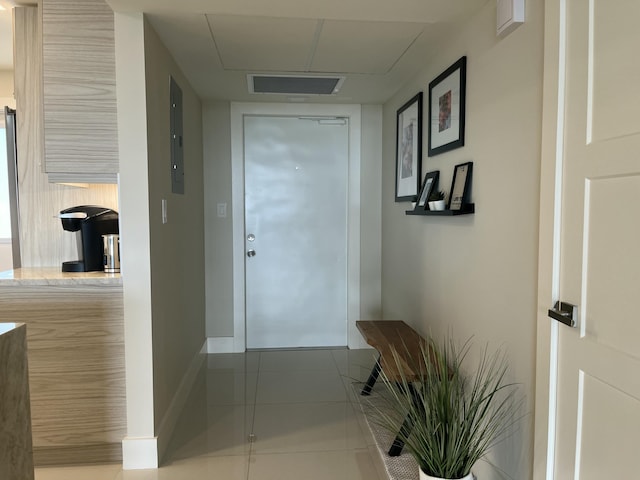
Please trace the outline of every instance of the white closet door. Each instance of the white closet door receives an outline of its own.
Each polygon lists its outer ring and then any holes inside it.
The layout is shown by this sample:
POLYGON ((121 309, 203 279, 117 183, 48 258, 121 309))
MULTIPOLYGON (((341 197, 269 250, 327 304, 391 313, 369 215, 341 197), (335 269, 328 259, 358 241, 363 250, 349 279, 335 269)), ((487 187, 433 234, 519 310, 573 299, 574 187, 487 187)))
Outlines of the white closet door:
POLYGON ((637 477, 640 446, 640 326, 637 301, 640 290, 640 223, 638 213, 640 201, 640 97, 637 92, 640 70, 636 57, 640 38, 640 4, 635 0, 609 2, 576 0, 567 2, 547 1, 545 8, 562 22, 555 61, 561 57, 560 106, 563 133, 557 159, 562 162, 562 207, 559 213, 559 300, 578 307, 572 329, 566 316, 554 315, 560 322, 557 328, 557 396, 549 403, 555 406, 555 450, 554 479, 591 480, 637 477))

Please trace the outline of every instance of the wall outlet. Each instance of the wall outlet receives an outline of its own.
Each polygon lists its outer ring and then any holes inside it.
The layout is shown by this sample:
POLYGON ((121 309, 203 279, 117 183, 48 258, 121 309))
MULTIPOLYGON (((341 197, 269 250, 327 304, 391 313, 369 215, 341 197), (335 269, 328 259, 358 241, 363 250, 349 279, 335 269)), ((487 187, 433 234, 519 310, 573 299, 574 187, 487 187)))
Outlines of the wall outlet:
POLYGON ((227 214, 227 204, 225 203, 218 203, 217 206, 217 217, 220 218, 226 218, 227 214))

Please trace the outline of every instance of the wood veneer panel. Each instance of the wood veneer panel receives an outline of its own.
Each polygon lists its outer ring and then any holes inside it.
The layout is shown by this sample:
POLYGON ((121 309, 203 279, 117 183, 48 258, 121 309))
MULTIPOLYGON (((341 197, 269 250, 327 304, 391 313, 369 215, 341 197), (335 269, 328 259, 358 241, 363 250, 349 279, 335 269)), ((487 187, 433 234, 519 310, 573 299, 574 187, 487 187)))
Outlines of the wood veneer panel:
POLYGON ((99 459, 113 459, 114 443, 119 445, 126 433, 123 303, 121 286, 4 286, 0 287, 0 319, 27 323, 33 441, 37 464, 51 463, 56 458, 52 452, 63 451, 68 454, 59 463, 71 463, 86 462, 89 454, 99 459))
MULTIPOLYGON (((104 0, 41 0, 42 18, 44 98, 44 143, 47 172, 72 174, 70 181, 74 181, 73 175, 79 173, 93 175, 97 181, 104 179, 101 175, 113 174, 106 181, 115 182, 115 175, 118 171, 118 160, 114 24, 113 12, 104 0)), ((65 176, 57 176, 56 180, 61 181, 65 176)))
POLYGON ((23 267, 60 266, 63 261, 78 259, 76 234, 63 231, 60 221, 53 217, 63 209, 78 205, 100 205, 117 210, 117 189, 115 185, 95 185, 88 189, 49 183, 41 163, 44 158, 43 136, 41 42, 38 7, 14 7, 15 92, 17 115, 17 138, 20 224, 20 246, 23 267))
POLYGON ((34 450, 34 463, 38 466, 56 466, 78 463, 78 459, 82 459, 82 464, 98 464, 119 463, 122 459, 122 446, 120 442, 119 443, 109 444, 88 445, 69 447, 42 447, 34 450))
POLYGON ((34 475, 30 413, 26 329, 26 325, 20 325, 5 333, 0 333, 0 478, 4 480, 34 480, 34 475))

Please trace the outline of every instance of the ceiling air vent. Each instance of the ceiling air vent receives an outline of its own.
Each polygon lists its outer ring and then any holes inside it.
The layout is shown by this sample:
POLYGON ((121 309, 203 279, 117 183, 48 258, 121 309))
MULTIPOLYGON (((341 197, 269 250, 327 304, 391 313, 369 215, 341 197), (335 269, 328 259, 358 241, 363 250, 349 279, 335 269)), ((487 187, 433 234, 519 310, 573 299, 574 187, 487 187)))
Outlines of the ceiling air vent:
POLYGON ((337 94, 344 81, 344 77, 312 76, 259 75, 251 74, 248 77, 248 85, 250 93, 261 94, 305 95, 330 95, 337 94))

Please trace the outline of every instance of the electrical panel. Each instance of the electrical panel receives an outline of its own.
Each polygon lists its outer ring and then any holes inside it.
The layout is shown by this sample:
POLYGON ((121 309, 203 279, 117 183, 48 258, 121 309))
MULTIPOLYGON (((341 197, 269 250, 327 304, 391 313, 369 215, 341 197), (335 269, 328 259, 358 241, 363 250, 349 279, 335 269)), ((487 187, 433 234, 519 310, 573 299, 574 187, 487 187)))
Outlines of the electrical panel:
POLYGON ((172 76, 170 82, 170 133, 171 155, 171 179, 172 193, 183 194, 185 189, 184 182, 184 166, 183 143, 183 114, 182 91, 172 76))

